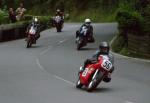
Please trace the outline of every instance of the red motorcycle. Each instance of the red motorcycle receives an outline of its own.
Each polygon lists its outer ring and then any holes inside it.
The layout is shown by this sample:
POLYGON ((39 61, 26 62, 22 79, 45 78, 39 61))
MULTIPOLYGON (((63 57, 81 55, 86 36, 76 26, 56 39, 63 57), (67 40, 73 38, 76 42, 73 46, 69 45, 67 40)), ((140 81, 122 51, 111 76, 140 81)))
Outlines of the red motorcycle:
POLYGON ((35 38, 36 32, 36 27, 32 26, 31 27, 29 30, 27 40, 27 46, 26 47, 28 48, 32 46, 32 44, 35 44, 36 42, 36 36, 35 38))
POLYGON ((84 86, 86 87, 88 92, 90 92, 95 89, 98 85, 103 79, 106 76, 112 71, 113 67, 112 63, 111 62, 108 57, 109 56, 101 55, 100 55, 97 62, 96 63, 87 65, 84 71, 79 73, 79 78, 76 84, 77 89, 78 88, 82 88, 84 86))

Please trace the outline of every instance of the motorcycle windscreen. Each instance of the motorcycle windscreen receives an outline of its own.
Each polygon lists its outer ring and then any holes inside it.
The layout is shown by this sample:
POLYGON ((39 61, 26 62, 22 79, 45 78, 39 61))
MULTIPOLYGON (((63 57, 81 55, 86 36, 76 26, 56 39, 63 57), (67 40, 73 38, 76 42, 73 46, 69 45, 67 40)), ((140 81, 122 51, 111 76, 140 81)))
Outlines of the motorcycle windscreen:
POLYGON ((81 73, 80 74, 80 79, 81 83, 87 86, 88 85, 90 80, 91 80, 92 76, 95 71, 95 69, 93 68, 85 68, 85 70, 81 73))

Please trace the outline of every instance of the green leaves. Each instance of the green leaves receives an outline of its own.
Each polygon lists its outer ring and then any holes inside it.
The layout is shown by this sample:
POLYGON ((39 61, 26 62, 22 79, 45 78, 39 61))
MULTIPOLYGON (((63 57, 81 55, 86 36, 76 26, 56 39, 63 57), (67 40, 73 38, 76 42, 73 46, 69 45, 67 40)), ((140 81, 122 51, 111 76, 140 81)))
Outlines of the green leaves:
POLYGON ((143 21, 144 19, 140 12, 136 10, 136 8, 132 5, 134 5, 133 3, 129 4, 127 3, 123 5, 120 5, 120 7, 117 11, 116 20, 118 21, 119 25, 119 31, 124 35, 131 34, 129 33, 134 34, 140 35, 143 34, 143 28, 142 24, 143 26, 143 21))
POLYGON ((4 24, 9 22, 7 14, 4 10, 3 12, 0 8, 0 24, 4 24))

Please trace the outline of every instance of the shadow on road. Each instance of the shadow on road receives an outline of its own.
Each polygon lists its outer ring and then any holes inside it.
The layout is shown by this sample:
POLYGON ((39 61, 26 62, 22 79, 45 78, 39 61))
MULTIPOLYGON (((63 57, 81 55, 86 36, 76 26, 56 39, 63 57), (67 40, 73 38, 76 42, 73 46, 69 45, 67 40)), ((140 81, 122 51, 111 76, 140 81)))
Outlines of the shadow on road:
MULTIPOLYGON (((88 93, 109 93, 114 91, 114 89, 112 88, 99 87, 97 88, 91 92, 88 93)), ((87 92, 86 89, 87 88, 83 88, 79 89, 75 88, 75 89, 83 92, 87 92)))
POLYGON ((103 87, 99 87, 97 88, 92 92, 97 93, 104 93, 113 92, 114 91, 113 88, 107 88, 103 87))
POLYGON ((40 48, 42 46, 38 45, 33 45, 29 48, 40 48))

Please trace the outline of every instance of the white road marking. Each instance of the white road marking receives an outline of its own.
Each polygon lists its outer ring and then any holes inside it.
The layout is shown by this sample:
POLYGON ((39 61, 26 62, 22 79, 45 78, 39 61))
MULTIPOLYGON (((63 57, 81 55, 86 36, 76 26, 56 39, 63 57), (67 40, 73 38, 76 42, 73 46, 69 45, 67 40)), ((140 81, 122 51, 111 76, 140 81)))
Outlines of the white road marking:
MULTIPOLYGON (((74 85, 74 83, 64 79, 56 75, 52 74, 51 75, 55 78, 61 80, 69 84, 74 85)), ((40 55, 43 55, 49 51, 53 46, 49 46, 48 48, 40 53, 40 55)), ((37 57, 36 62, 40 69, 45 70, 44 68, 40 63, 38 58, 37 57)), ((58 42, 57 45, 58 45, 68 40, 66 39, 63 40, 58 42)))
POLYGON ((40 55, 43 55, 49 51, 50 48, 51 50, 52 46, 49 46, 49 47, 40 53, 40 55))
MULTIPOLYGON (((74 83, 64 79, 56 75, 52 74, 51 75, 55 78, 61 80, 69 84, 74 85, 74 83)), ((41 70, 46 70, 44 68, 40 63, 38 58, 37 57, 36 62, 38 66, 41 70)))
POLYGON ((46 70, 44 68, 40 63, 38 58, 37 57, 36 62, 38 66, 41 70, 46 70))
POLYGON ((128 101, 124 102, 127 103, 132 103, 134 102, 128 101))
MULTIPOLYGON (((54 46, 50 46, 39 54, 41 55, 39 56, 43 55, 49 51, 49 49, 50 49, 54 46)), ((66 39, 63 40, 58 42, 57 45, 59 45, 64 42, 68 40, 66 39)))
POLYGON ((54 77, 65 82, 69 84, 74 85, 74 83, 64 79, 58 76, 54 75, 52 76, 54 77))
POLYGON ((59 41, 58 45, 66 41, 67 41, 67 39, 63 39, 65 40, 59 41))

